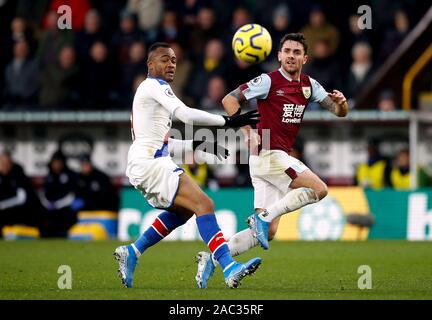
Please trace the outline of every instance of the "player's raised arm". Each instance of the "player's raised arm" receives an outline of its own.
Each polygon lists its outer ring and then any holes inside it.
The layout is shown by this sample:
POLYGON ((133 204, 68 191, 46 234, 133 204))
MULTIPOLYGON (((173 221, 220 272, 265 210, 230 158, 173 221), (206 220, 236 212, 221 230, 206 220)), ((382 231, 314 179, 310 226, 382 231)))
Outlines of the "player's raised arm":
POLYGON ((345 97, 341 92, 337 90, 333 90, 333 92, 327 94, 329 95, 323 99, 320 103, 321 106, 334 114, 339 117, 345 117, 348 113, 348 109, 349 109, 346 98, 345 97))
POLYGON ((241 114, 230 116, 222 116, 213 114, 200 110, 190 108, 186 106, 181 106, 175 109, 174 114, 178 119, 185 123, 190 124, 202 125, 215 126, 226 126, 234 128, 242 127, 248 125, 255 124, 259 122, 259 113, 255 110, 251 111, 241 114))
POLYGON ((339 117, 344 117, 347 115, 349 107, 348 106, 347 101, 343 94, 339 91, 334 89, 332 93, 328 93, 319 82, 312 78, 310 80, 312 87, 312 93, 311 102, 319 102, 320 106, 326 109, 334 114, 339 117))

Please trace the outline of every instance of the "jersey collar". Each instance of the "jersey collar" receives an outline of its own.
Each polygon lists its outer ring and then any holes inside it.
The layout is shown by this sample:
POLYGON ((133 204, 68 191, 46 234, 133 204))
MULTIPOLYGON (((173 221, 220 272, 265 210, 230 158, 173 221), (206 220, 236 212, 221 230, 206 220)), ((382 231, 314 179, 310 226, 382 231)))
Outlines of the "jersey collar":
POLYGON ((300 82, 300 77, 298 80, 294 80, 284 71, 282 67, 281 67, 278 69, 279 71, 283 76, 285 78, 289 81, 292 82, 290 81, 295 81, 300 82))

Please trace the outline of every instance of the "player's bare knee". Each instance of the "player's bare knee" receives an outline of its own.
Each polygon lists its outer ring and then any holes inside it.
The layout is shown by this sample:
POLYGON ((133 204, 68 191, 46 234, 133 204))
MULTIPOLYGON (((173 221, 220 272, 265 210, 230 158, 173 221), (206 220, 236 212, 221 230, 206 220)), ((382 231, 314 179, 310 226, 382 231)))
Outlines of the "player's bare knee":
POLYGON ((200 214, 213 213, 215 208, 213 200, 208 197, 209 196, 204 195, 201 197, 197 197, 195 204, 195 210, 196 214, 200 214))

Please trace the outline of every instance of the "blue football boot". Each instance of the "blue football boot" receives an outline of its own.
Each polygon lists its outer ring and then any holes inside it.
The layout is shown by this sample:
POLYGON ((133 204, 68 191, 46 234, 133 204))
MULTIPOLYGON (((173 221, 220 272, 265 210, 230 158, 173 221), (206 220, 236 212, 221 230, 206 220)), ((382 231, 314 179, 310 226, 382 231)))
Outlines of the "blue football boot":
POLYGON ((224 270, 224 276, 226 285, 230 288, 237 288, 241 284, 241 280, 247 275, 252 275, 258 268, 262 262, 261 258, 254 258, 245 263, 241 263, 233 262, 231 266, 224 270))
POLYGON ((210 253, 202 251, 197 254, 196 259, 198 264, 198 268, 197 273, 195 279, 197 283, 198 288, 205 289, 207 286, 207 282, 212 275, 214 274, 215 266, 214 262, 213 261, 212 256, 210 253))
POLYGON ((263 220, 256 214, 258 213, 254 213, 247 219, 247 223, 249 227, 252 231, 254 236, 257 240, 259 242, 260 246, 266 250, 270 249, 269 248, 268 233, 268 228, 270 223, 263 220))
POLYGON ((136 254, 131 245, 126 246, 121 246, 116 248, 114 254, 115 258, 119 264, 118 275, 121 280, 123 285, 128 288, 132 288, 133 284, 133 274, 138 261, 136 254))

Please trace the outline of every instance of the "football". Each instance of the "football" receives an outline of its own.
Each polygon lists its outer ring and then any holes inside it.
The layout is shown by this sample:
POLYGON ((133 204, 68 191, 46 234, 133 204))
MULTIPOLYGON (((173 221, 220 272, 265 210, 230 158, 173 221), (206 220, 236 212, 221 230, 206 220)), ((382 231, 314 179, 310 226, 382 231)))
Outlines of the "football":
POLYGON ((258 24, 246 24, 238 29, 234 35, 232 42, 232 46, 235 56, 239 59, 250 64, 254 64, 262 62, 267 58, 271 51, 272 47, 272 39, 270 34, 267 29, 258 24))

